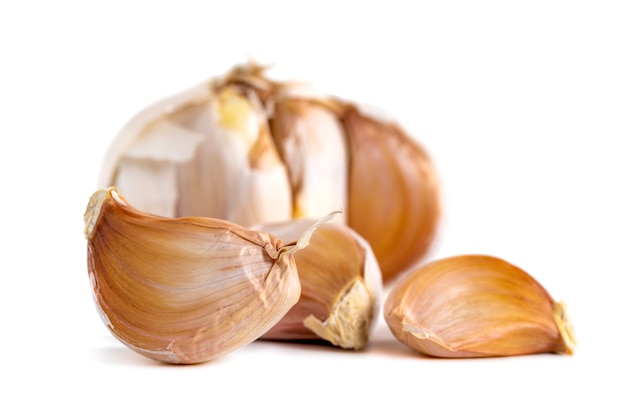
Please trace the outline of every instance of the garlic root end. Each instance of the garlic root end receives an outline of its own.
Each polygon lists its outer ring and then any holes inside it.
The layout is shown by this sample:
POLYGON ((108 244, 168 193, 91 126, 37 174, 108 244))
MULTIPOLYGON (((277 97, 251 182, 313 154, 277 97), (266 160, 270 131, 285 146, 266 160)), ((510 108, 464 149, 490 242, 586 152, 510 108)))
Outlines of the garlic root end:
POLYGON ((554 318, 565 345, 565 351, 560 353, 564 353, 568 355, 572 355, 578 343, 576 339, 572 323, 570 319, 567 307, 564 301, 554 304, 553 312, 554 318))
POLYGON ((127 205, 119 196, 117 187, 106 187, 108 188, 101 189, 95 192, 91 196, 84 214, 84 219, 85 225, 84 234, 87 239, 91 237, 93 230, 99 219, 102 206, 107 199, 111 196, 122 205, 127 205))
POLYGON ((370 326, 373 318, 374 299, 361 279, 355 279, 334 306, 332 311, 326 321, 322 322, 311 314, 303 322, 304 326, 321 338, 328 341, 334 345, 346 349, 360 350, 368 343, 370 326))

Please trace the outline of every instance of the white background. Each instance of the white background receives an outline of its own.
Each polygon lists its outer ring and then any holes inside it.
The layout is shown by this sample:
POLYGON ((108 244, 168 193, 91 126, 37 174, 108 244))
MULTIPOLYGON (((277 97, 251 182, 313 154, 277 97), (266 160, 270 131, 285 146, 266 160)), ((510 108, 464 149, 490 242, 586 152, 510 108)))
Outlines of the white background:
POLYGON ((624 296, 626 233, 624 146, 626 139, 626 13, 623 1, 436 1, 300 2, 260 1, 178 2, 3 2, 0 6, 0 152, 2 268, 0 296, 1 415, 252 415, 508 415, 625 415, 624 296), (249 57, 275 65, 271 77, 310 81, 321 92, 377 106, 391 114, 429 150, 441 177, 445 209, 441 235, 429 259, 465 253, 485 253, 505 258, 533 274, 555 298, 568 302, 580 346, 573 357, 550 355, 474 360, 433 360, 411 353, 392 338, 383 321, 379 321, 369 348, 358 353, 327 348, 257 342, 213 362, 192 366, 166 366, 134 354, 111 336, 96 313, 88 284, 82 214, 95 187, 101 159, 110 141, 125 122, 144 106, 244 62, 249 57))

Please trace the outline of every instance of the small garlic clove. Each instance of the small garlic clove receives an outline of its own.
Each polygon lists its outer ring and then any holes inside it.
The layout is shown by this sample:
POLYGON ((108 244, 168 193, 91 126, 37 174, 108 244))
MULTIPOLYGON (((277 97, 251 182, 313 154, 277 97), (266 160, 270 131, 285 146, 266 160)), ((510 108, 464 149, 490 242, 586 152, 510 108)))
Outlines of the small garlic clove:
POLYGON ((287 168, 291 184, 293 199, 293 218, 317 218, 333 210, 346 207, 348 166, 347 146, 342 127, 334 113, 316 101, 301 98, 279 97, 274 105, 274 109, 270 124, 272 135, 282 158, 287 168))
POLYGON ((440 217, 439 187, 433 166, 425 150, 396 124, 365 113, 353 106, 347 106, 342 117, 348 139, 350 156, 349 165, 348 224, 369 242, 379 262, 385 283, 391 282, 401 273, 422 259, 434 240, 440 217))
MULTIPOLYGON (((334 222, 320 225, 312 237, 308 246, 294 255, 302 287, 302 295, 297 304, 271 329, 261 338, 272 340, 324 340, 342 348, 360 350, 368 344, 370 332, 376 320, 382 289, 382 277, 378 264, 368 243, 351 229, 342 223, 334 222)), ((259 230, 263 230, 278 236, 286 241, 292 240, 312 224, 311 220, 301 219, 288 222, 258 226, 259 230)))
POLYGON ((464 255, 437 260, 410 272, 392 287, 384 304, 384 318, 395 337, 409 347, 427 355, 452 358, 467 357, 509 356, 551 352, 572 354, 576 343, 571 325, 563 303, 556 303, 544 288, 531 276, 519 268, 499 258, 481 255, 464 255))
POLYGON ((228 353, 257 339, 275 325, 300 298, 301 288, 293 255, 306 246, 318 223, 305 230, 297 242, 285 245, 276 237, 264 232, 253 231, 224 220, 197 217, 167 218, 141 212, 129 204, 113 187, 94 192, 85 213, 85 235, 88 241, 88 269, 96 305, 107 328, 123 343, 144 356, 165 362, 188 364, 207 361, 228 353))

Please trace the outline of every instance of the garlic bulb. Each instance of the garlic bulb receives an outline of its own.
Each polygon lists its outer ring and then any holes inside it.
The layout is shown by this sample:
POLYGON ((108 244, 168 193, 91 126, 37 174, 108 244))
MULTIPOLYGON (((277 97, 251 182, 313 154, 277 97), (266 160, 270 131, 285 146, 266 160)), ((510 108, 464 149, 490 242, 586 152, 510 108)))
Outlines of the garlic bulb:
POLYGON ((141 111, 124 126, 111 144, 101 166, 99 187, 116 186, 141 210, 168 217, 199 216, 225 219, 244 226, 284 221, 296 218, 318 218, 332 211, 342 210, 349 226, 369 242, 379 262, 386 283, 423 258, 434 240, 439 220, 440 206, 438 184, 431 161, 423 148, 397 124, 366 113, 353 103, 320 94, 304 83, 272 81, 264 75, 265 68, 251 63, 235 67, 223 76, 212 78, 188 90, 172 96, 141 111))
MULTIPOLYGON (((291 310, 271 329, 261 338, 277 340, 324 340, 345 349, 361 349, 366 346, 378 312, 382 288, 382 278, 380 269, 369 244, 345 224, 333 222, 319 225, 308 246, 294 255, 302 290, 301 298, 291 310)), ((313 220, 300 219, 286 222, 258 226, 256 229, 265 231, 277 236, 286 242, 292 241, 313 225, 313 220)))
POLYGON ((437 260, 410 272, 393 286, 384 305, 384 317, 392 332, 399 341, 424 354, 439 357, 466 357, 509 356, 548 352, 572 354, 576 343, 572 327, 564 304, 555 302, 545 289, 530 275, 516 266, 498 258, 480 255, 463 255, 437 260))
POLYGON ((153 215, 137 210, 113 187, 97 191, 92 195, 85 213, 85 235, 88 241, 88 269, 96 305, 106 326, 121 342, 142 355, 159 361, 186 364, 207 361, 230 352, 257 339, 275 325, 300 298, 301 289, 293 254, 306 246, 318 223, 303 231, 297 242, 285 245, 276 237, 267 233, 252 231, 224 220, 197 217, 167 218, 153 215))

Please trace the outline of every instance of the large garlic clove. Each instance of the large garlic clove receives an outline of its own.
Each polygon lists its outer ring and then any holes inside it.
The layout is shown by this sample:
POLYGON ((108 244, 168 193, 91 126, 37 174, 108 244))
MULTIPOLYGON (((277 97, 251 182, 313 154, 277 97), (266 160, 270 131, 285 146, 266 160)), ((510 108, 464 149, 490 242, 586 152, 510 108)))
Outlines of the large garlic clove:
POLYGON ((438 260, 412 271, 393 286, 384 305, 384 318, 395 337, 404 344, 427 355, 452 358, 465 357, 508 356, 550 352, 572 354, 575 346, 573 330, 563 303, 556 303, 549 294, 536 280, 523 270, 499 258, 480 255, 463 255, 438 260))
MULTIPOLYGON (((304 89, 301 84, 286 84, 276 93, 270 124, 271 132, 282 159, 287 167, 293 195, 293 218, 317 218, 331 211, 343 209, 344 214, 347 202, 348 172, 348 156, 346 140, 343 128, 333 109, 328 106, 332 103, 323 97, 316 96, 314 91, 304 89)), ((347 218, 343 215, 339 220, 347 218)))
POLYGON ((99 187, 117 186, 140 210, 169 217, 198 216, 226 219, 241 225, 250 225, 265 221, 280 221, 290 218, 292 213, 291 188, 285 167, 270 136, 265 109, 254 91, 229 84, 219 85, 217 80, 211 80, 202 90, 199 86, 193 90, 195 94, 184 92, 144 111, 130 121, 115 138, 101 168, 99 187), (184 98, 189 100, 183 104, 179 103, 184 98))
POLYGON ((439 187, 432 163, 424 149, 395 124, 364 113, 353 106, 348 106, 342 116, 349 145, 349 163, 348 224, 369 242, 379 262, 385 283, 392 281, 402 272, 415 264, 424 257, 435 237, 440 215, 439 187))
POLYGON ((223 220, 196 217, 166 218, 144 213, 131 206, 113 187, 93 193, 85 213, 85 232, 88 242, 88 269, 96 304, 107 327, 123 343, 144 356, 165 362, 189 364, 207 361, 230 352, 257 339, 275 325, 299 299, 301 290, 293 254, 306 246, 317 224, 306 230, 296 243, 285 245, 276 237, 264 232, 256 232, 223 220))
MULTIPOLYGON (((302 287, 302 295, 297 304, 271 329, 261 338, 276 340, 324 340, 342 348, 359 350, 366 346, 378 312, 382 288, 382 279, 380 269, 369 244, 351 229, 341 223, 333 222, 320 225, 312 237, 308 246, 294 255, 302 287)), ((291 241, 312 225, 312 221, 302 219, 283 223, 258 226, 259 230, 263 230, 276 235, 285 241, 291 241)))

